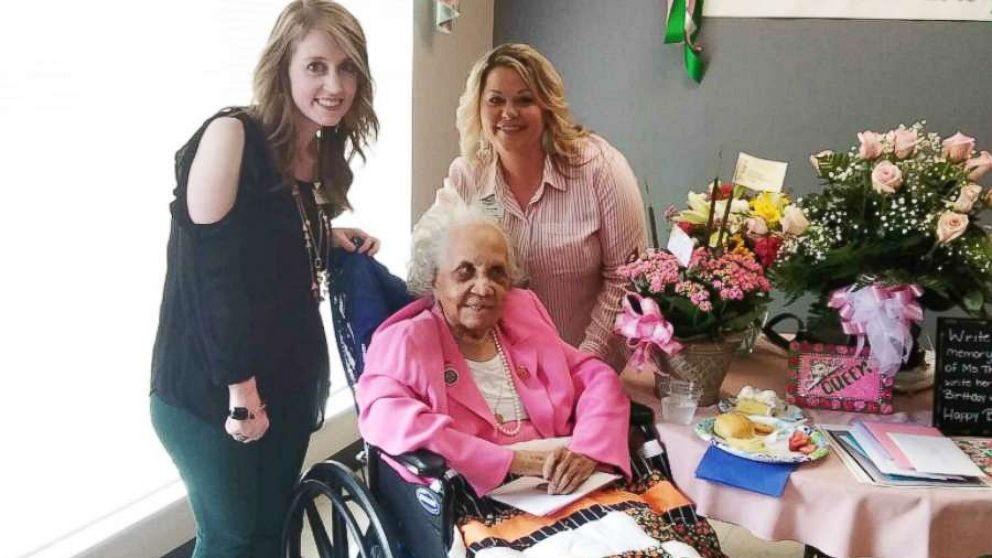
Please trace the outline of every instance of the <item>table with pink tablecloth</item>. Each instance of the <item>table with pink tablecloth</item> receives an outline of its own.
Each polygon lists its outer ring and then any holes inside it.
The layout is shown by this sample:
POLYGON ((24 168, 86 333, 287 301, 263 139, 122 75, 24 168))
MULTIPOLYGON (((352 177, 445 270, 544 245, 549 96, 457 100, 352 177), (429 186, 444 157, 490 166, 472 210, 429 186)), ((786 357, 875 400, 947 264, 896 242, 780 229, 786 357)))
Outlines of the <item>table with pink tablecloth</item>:
MULTIPOLYGON (((769 540, 792 540, 802 542, 834 557, 913 558, 971 558, 992 553, 992 490, 878 487, 859 483, 838 456, 833 453, 818 461, 801 465, 791 476, 781 497, 777 498, 698 479, 693 474, 708 445, 692 432, 691 426, 680 426, 662 422, 658 426, 661 438, 667 449, 675 483, 695 502, 700 514, 746 528, 756 536, 769 540)), ((736 360, 723 386, 725 393, 735 393, 746 384, 784 394, 786 379, 786 358, 784 352, 761 341, 753 354, 736 360)), ((896 395, 894 416, 868 415, 828 411, 804 410, 814 424, 846 424, 858 418, 885 420, 911 420, 929 425, 932 400, 932 390, 912 395, 896 395)), ((658 402, 651 393, 652 377, 650 373, 638 374, 628 369, 623 377, 633 398, 657 409, 658 402)), ((713 407, 698 412, 697 417, 715 415, 718 411, 713 407)))

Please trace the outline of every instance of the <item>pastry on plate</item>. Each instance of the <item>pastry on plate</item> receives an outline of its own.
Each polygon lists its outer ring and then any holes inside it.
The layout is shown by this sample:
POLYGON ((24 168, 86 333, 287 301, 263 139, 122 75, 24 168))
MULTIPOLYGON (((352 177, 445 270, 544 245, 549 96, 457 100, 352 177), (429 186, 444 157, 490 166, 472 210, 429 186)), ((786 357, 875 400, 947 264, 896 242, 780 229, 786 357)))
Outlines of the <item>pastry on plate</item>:
POLYGON ((759 390, 749 385, 743 387, 737 396, 736 401, 735 410, 741 413, 749 415, 780 416, 785 408, 785 404, 776 394, 773 390, 759 390))
POLYGON ((737 438, 742 439, 753 438, 755 435, 755 424, 743 414, 736 412, 719 414, 716 418, 713 425, 713 432, 724 439, 737 438))

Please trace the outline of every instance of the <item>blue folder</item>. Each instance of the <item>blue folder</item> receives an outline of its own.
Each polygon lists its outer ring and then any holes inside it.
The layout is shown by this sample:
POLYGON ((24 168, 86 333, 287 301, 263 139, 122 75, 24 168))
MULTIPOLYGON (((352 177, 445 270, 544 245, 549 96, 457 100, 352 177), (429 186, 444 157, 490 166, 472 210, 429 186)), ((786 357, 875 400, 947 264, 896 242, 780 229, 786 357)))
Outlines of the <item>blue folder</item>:
POLYGON ((767 463, 754 461, 733 455, 711 445, 704 455, 695 472, 696 477, 702 479, 727 485, 775 497, 781 496, 790 474, 797 468, 799 464, 789 463, 767 463))

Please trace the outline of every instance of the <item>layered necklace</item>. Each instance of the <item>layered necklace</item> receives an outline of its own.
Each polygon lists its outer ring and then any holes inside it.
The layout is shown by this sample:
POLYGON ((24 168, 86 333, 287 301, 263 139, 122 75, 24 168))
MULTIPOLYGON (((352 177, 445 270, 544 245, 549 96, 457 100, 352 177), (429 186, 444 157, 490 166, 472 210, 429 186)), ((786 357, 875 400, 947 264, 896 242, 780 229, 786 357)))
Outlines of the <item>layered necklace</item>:
POLYGON ((326 298, 329 292, 329 274, 326 266, 330 241, 331 222, 323 204, 317 203, 318 193, 322 187, 320 162, 322 130, 318 129, 315 140, 316 151, 314 175, 315 179, 313 190, 317 219, 316 234, 314 231, 303 200, 300 186, 295 180, 292 185, 292 192, 302 225, 302 230, 308 256, 311 280, 311 293, 314 299, 318 303, 326 298))
MULTIPOLYGON (((507 422, 503 416, 498 412, 494 412, 497 423, 495 428, 501 433, 507 436, 515 436, 520 432, 522 415, 520 398, 512 378, 512 373, 508 361, 498 337, 494 330, 490 330, 490 334, 495 344, 500 361, 501 361, 505 384, 504 385, 510 393, 513 406, 513 416, 512 420, 513 426, 509 427, 504 426, 507 422)), ((501 388, 495 407, 498 409, 502 399, 503 390, 501 388)))

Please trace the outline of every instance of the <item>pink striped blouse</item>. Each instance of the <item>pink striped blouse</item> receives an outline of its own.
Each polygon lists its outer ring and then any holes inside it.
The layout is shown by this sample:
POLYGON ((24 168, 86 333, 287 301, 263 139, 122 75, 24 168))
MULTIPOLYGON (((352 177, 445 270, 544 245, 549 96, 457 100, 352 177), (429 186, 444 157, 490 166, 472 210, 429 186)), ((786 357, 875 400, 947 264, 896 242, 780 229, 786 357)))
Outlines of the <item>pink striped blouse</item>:
POLYGON ((625 281, 615 273, 619 266, 646 248, 646 233, 642 200, 636 178, 623 155, 603 139, 594 135, 589 137, 580 160, 589 162, 571 170, 568 175, 557 172, 549 157, 545 161, 543 181, 526 208, 521 208, 505 183, 499 166, 494 162, 480 166, 460 157, 450 165, 448 181, 467 202, 478 202, 499 217, 512 242, 529 281, 528 285, 545 305, 564 340, 580 349, 597 354, 619 371, 624 366, 622 344, 612 332, 615 317, 619 310, 625 281))

